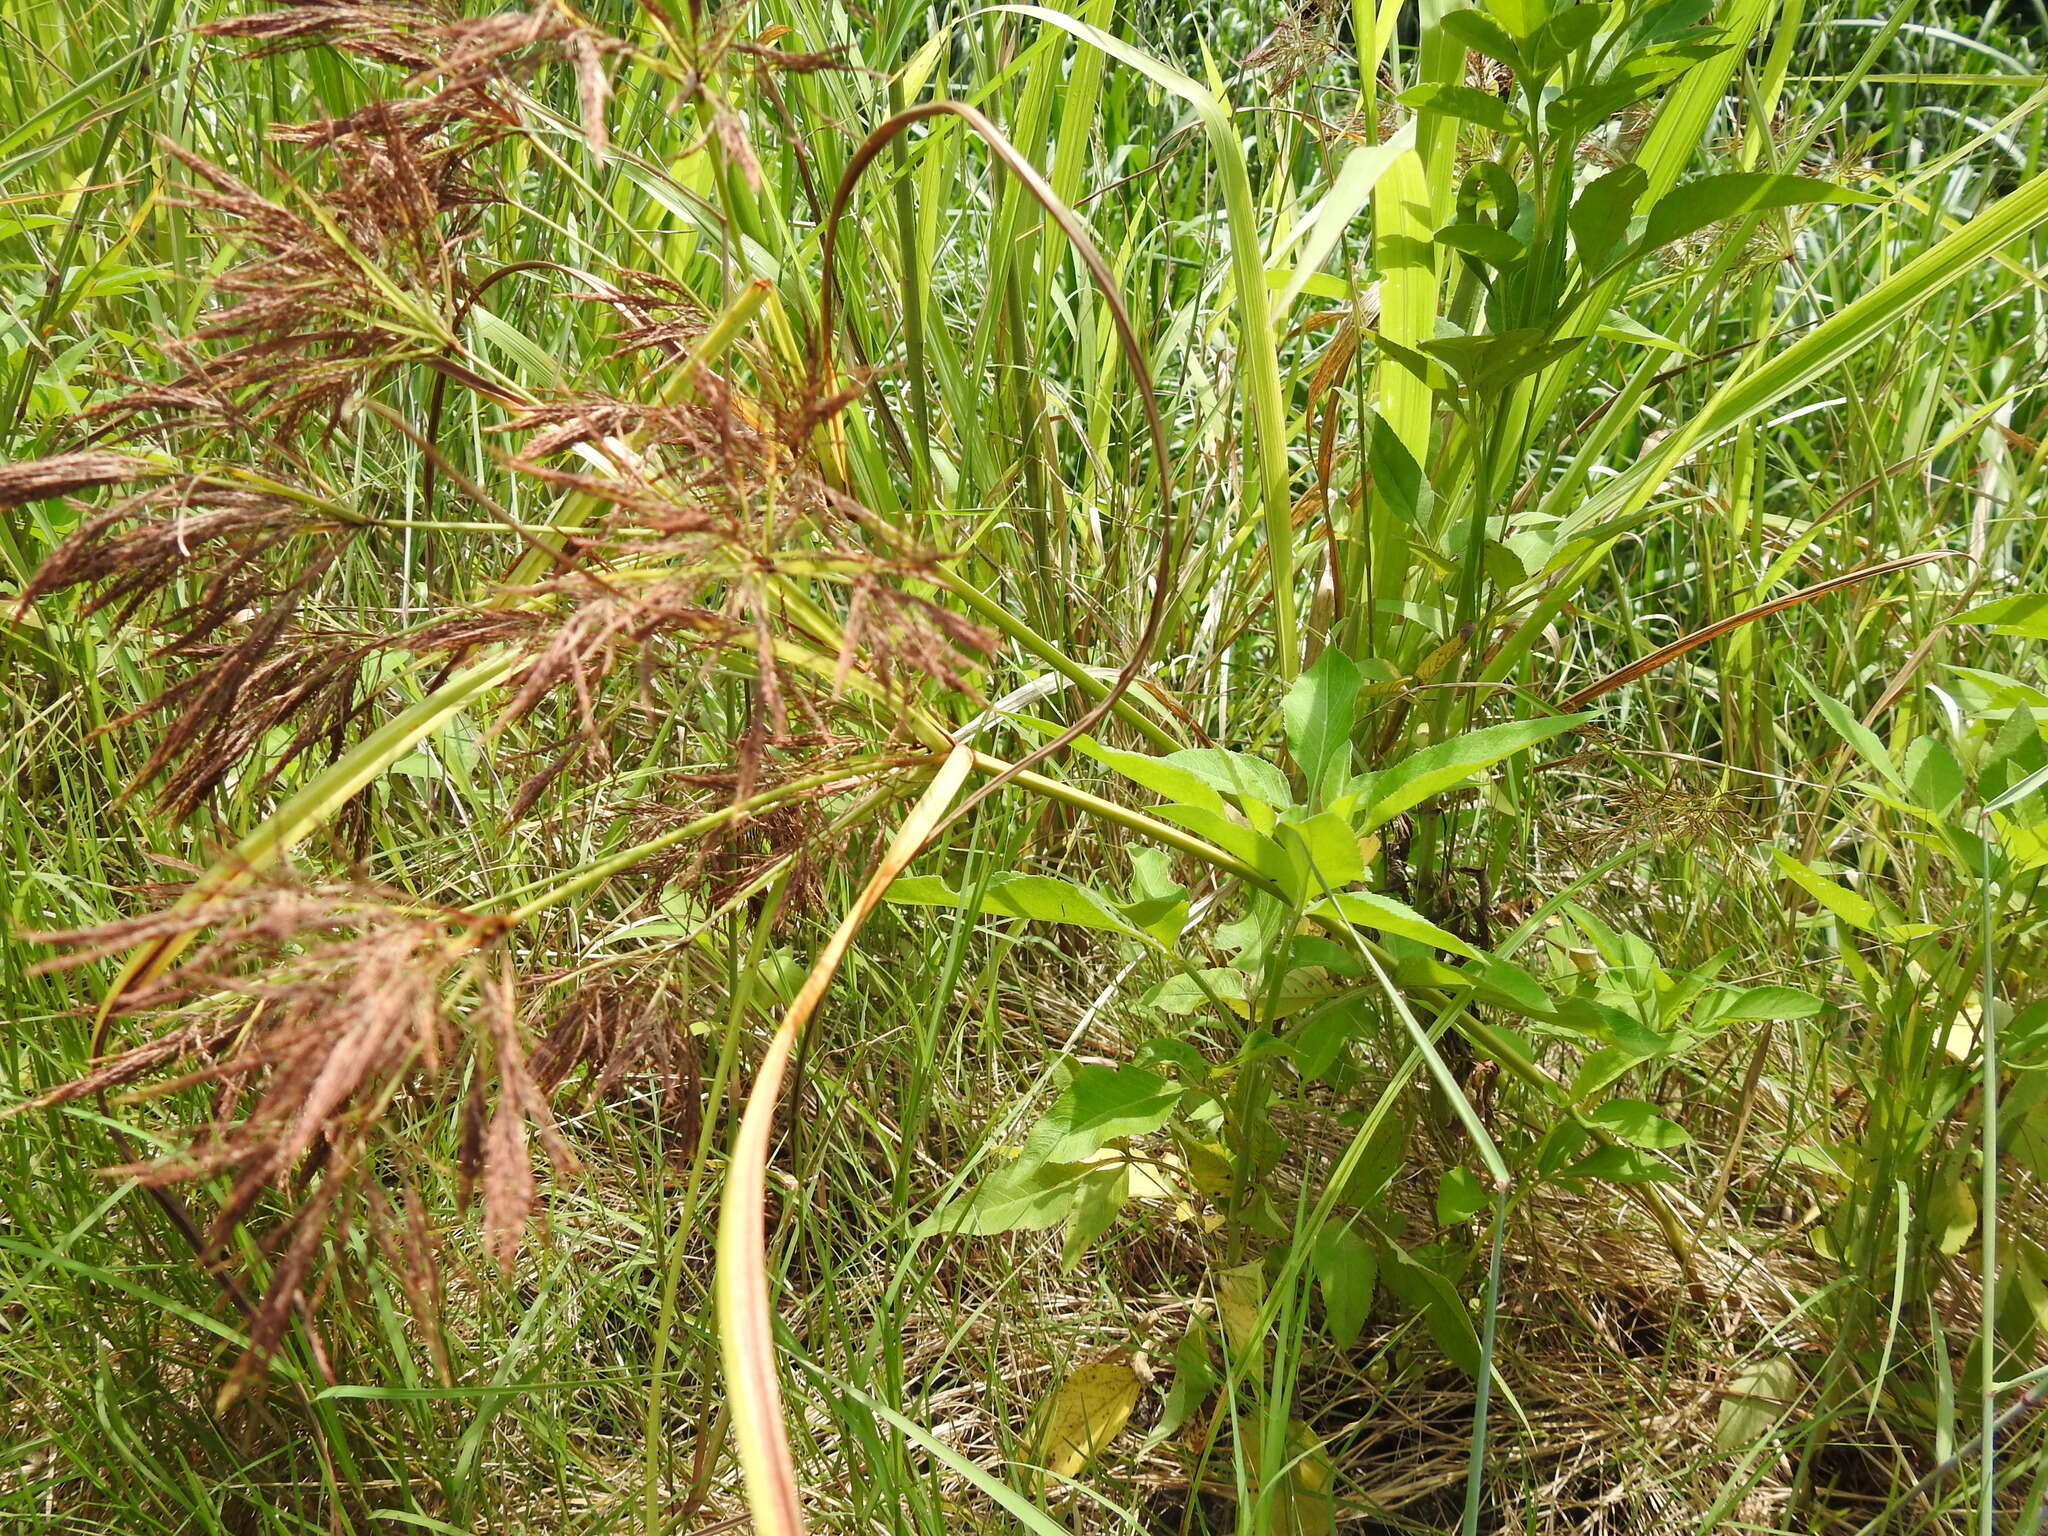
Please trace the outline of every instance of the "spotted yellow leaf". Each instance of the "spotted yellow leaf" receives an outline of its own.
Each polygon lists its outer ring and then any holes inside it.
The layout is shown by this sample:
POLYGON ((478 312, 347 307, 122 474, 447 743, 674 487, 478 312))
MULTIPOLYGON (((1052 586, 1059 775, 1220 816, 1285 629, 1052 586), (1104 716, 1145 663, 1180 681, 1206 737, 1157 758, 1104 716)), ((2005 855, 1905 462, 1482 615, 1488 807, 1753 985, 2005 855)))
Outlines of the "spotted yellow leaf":
POLYGON ((1052 1475, 1069 1478, 1097 1456, 1126 1428, 1150 1372, 1141 1351, 1124 1349, 1073 1370, 1039 1406, 1035 1414, 1032 1461, 1052 1475))

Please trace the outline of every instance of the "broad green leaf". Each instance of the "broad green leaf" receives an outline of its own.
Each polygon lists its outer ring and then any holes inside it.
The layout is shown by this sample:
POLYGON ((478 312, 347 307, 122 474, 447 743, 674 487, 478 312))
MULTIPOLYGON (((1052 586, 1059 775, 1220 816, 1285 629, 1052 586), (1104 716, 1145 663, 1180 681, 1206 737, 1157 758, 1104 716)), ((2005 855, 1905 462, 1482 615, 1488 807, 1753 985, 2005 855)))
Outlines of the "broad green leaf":
POLYGON ((1356 1343, 1372 1305, 1377 1286, 1377 1258, 1372 1241, 1335 1220, 1325 1225, 1315 1239, 1311 1260, 1323 1306, 1325 1326, 1332 1340, 1344 1348, 1356 1343))
POLYGON ((1441 338, 1424 342, 1420 350, 1447 366, 1471 392, 1491 394, 1563 357, 1584 344, 1584 336, 1553 337, 1539 328, 1521 328, 1493 334, 1441 338))
POLYGON ((1977 768, 1977 793, 1986 800, 1985 810, 1996 811, 2018 803, 2041 787, 2043 770, 2048 768, 2048 756, 2032 706, 2015 704, 1992 741, 1982 753, 1977 768))
POLYGON ((1217 967, 1169 977, 1144 994, 1143 1002, 1172 1015, 1190 1015, 1220 1001, 1239 1016, 1277 1019, 1332 997, 1334 989, 1319 969, 1297 968, 1285 973, 1277 991, 1262 985, 1258 979, 1235 967, 1217 967))
POLYGON ((1062 1272, 1070 1272, 1094 1243, 1112 1226, 1131 1195, 1131 1170, 1128 1163, 1109 1166, 1104 1177, 1084 1179, 1079 1183, 1063 1237, 1061 1263, 1062 1272))
POLYGON ((1979 1217, 1977 1202, 1968 1183, 1962 1179, 1944 1178, 1936 1181, 1926 1210, 1928 1233, 1942 1254, 1952 1256, 1961 1252, 1977 1232, 1979 1217))
POLYGON ((1224 809, 1221 797, 1201 776, 1162 757, 1106 747, 1083 735, 1074 742, 1075 749, 1134 783, 1151 790, 1170 802, 1194 806, 1219 813, 1224 809))
POLYGON ((1129 1189, 1127 1171, 1115 1164, 1106 1166, 1088 1161, 1114 1140, 1151 1133, 1165 1124, 1179 1103, 1180 1089, 1144 1069, 1086 1064, 1074 1068, 1069 1082, 1047 1114, 1033 1127, 1016 1159, 987 1176, 974 1191, 943 1206, 916 1229, 915 1236, 946 1232, 974 1235, 1046 1229, 1072 1218, 1099 1219, 1106 1204, 1120 1206, 1129 1189))
POLYGON ((1435 1210, 1437 1224, 1447 1227, 1463 1225, 1488 1204, 1489 1198, 1478 1176, 1464 1165, 1456 1165, 1445 1171, 1440 1181, 1435 1210))
POLYGON ((1635 40, 1642 44, 1654 44, 1677 37, 1697 26, 1714 8, 1714 0, 1664 0, 1645 11, 1636 22, 1633 29, 1635 40))
POLYGON ((1473 731, 1418 751, 1396 765, 1352 780, 1345 794, 1361 808, 1356 824, 1361 831, 1371 830, 1416 805, 1461 784, 1499 762, 1545 740, 1575 728, 1592 718, 1590 712, 1552 719, 1508 722, 1473 731))
MULTIPOLYGON (((1047 876, 1007 875, 991 879, 979 907, 981 915, 1060 923, 1097 930, 1130 933, 1134 926, 1102 895, 1069 881, 1047 876)), ((938 876, 903 877, 892 885, 885 898, 895 905, 961 908, 971 900, 970 894, 952 889, 938 876)))
POLYGON ((1284 845, 1298 849, 1306 863, 1298 889, 1313 897, 1354 884, 1365 878, 1365 863, 1359 840, 1348 820, 1326 811, 1298 822, 1283 823, 1276 830, 1276 838, 1284 845))
POLYGON ((1575 1121, 1566 1120, 1554 1125, 1538 1146, 1535 1166, 1538 1176, 1546 1179, 1555 1175, 1581 1153, 1590 1138, 1587 1130, 1575 1121))
POLYGON ((1545 23, 1551 15, 1549 0, 1485 0, 1485 10, 1495 17, 1508 32, 1519 38, 1527 38, 1545 23))
POLYGON ((1413 455, 1385 418, 1375 412, 1371 418, 1368 446, 1368 465, 1375 497, 1403 523, 1412 527, 1425 525, 1433 506, 1433 495, 1413 455))
POLYGON ((1598 326, 1597 334, 1603 339, 1628 344, 1641 345, 1687 357, 1695 355, 1687 346, 1648 328, 1618 312, 1612 314, 1598 326))
POLYGON ((1506 30, 1480 10, 1465 9, 1448 11, 1440 17, 1438 25, 1467 49, 1506 64, 1519 75, 1527 72, 1519 45, 1506 30))
POLYGON ((1734 172, 1701 177, 1676 187, 1651 209, 1642 238, 1643 247, 1654 250, 1714 223, 1749 213, 1824 203, 1863 204, 1883 201, 1882 196, 1811 178, 1764 172, 1734 172))
POLYGON ((1875 932, 1879 925, 1879 912, 1871 901, 1847 887, 1828 879, 1782 850, 1773 850, 1773 858, 1780 872, 1810 894, 1827 910, 1851 926, 1866 932, 1875 932))
POLYGON ((984 914, 1053 922, 1108 931, 1129 931, 1129 926, 1103 896, 1077 884, 1053 877, 1016 875, 991 880, 983 904, 984 914))
POLYGON ((1305 778, 1309 804, 1320 807, 1349 775, 1351 760, 1351 734, 1356 721, 1355 703, 1362 679, 1357 664, 1333 645, 1326 646, 1315 662, 1292 685, 1282 701, 1282 712, 1290 753, 1305 778))
POLYGON ((1479 1340, 1465 1303, 1442 1273, 1413 1257, 1396 1243, 1382 1241, 1379 1245, 1380 1278, 1389 1290, 1420 1317, 1439 1350, 1465 1374, 1476 1379, 1483 1365, 1479 1340))
POLYGON ((898 905, 955 908, 962 904, 962 894, 950 886, 941 876, 907 876, 900 878, 891 885, 886 897, 889 902, 898 905))
POLYGON ((1475 257, 1498 269, 1505 268, 1522 259, 1526 252, 1524 245, 1511 234, 1482 221, 1468 220, 1445 225, 1436 232, 1437 243, 1448 249, 1475 257))
POLYGON ((914 1239, 940 1234, 983 1236, 1018 1231, 1042 1231, 1057 1226, 1074 1214, 1088 1181, 1120 1180, 1122 1171, 1085 1163, 1044 1163, 1026 1167, 1020 1161, 995 1170, 972 1191, 941 1207, 913 1230, 914 1239))
POLYGON ((1173 1379, 1155 1424, 1145 1442, 1147 1447, 1162 1444, 1189 1422, 1217 1385, 1219 1378, 1212 1361, 1212 1337, 1208 1326, 1199 1313, 1192 1314, 1186 1330, 1175 1347, 1173 1379))
POLYGON ((1283 809, 1293 805, 1293 798, 1284 774, 1273 764, 1261 758, 1220 748, 1193 748, 1171 754, 1164 761, 1191 774, 1214 789, 1234 796, 1242 803, 1254 802, 1283 809))
POLYGON ((1284 888, 1292 889, 1299 879, 1299 868, 1293 856, 1270 836, 1228 819, 1223 813, 1189 805, 1166 805, 1155 808, 1152 815, 1190 830, 1284 888))
POLYGON ((1997 635, 2035 639, 2048 639, 2048 594, 2027 593, 2008 597, 1981 604, 1947 621, 1951 624, 1989 625, 1997 635))
POLYGON ((1668 1180, 1675 1177, 1674 1170, 1631 1146, 1608 1145, 1599 1147, 1557 1176, 1566 1179, 1592 1179, 1614 1183, 1635 1183, 1668 1180))
POLYGON ((1483 1000, 1496 1007, 1504 1007, 1526 1016, 1548 1019, 1555 1013, 1557 1002, 1527 970, 1513 962, 1494 955, 1483 955, 1481 967, 1474 979, 1479 983, 1483 1000))
POLYGON ((1120 905, 1119 910, 1131 926, 1153 938, 1164 948, 1172 949, 1184 934, 1189 920, 1190 904, 1183 892, 1179 895, 1152 897, 1120 905))
POLYGON ((1555 1016, 1559 1022, 1608 1042, 1638 1060, 1664 1055, 1670 1051, 1674 1041, 1623 1010, 1582 995, 1558 999, 1555 1016))
POLYGON ((1674 74, 1683 71, 1683 64, 1673 64, 1669 70, 1652 72, 1624 67, 1602 80, 1583 82, 1564 91, 1551 101, 1546 111, 1547 121, 1553 130, 1583 133, 1650 96, 1674 74))
POLYGON ((1500 133, 1509 132, 1521 123, 1520 115, 1506 102, 1486 91, 1468 86, 1429 82, 1401 93, 1400 101, 1420 114, 1437 113, 1467 121, 1500 133))
POLYGON ((1805 1019, 1818 1015, 1824 1007, 1822 1000, 1803 990, 1782 986, 1770 985, 1717 994, 1728 999, 1727 1003, 1710 1008, 1712 1022, 1719 1023, 1751 1021, 1784 1021, 1805 1019))
POLYGON ((1259 1339, 1258 1321, 1264 1295, 1265 1281, 1263 1261, 1255 1259, 1236 1266, 1217 1271, 1215 1277, 1216 1300, 1226 1339, 1233 1354, 1242 1355, 1259 1339))
POLYGON ((1292 1029, 1288 1037, 1291 1057, 1297 1070, 1304 1079, 1326 1082, 1349 1041, 1363 1033, 1369 1021, 1358 1004, 1349 998, 1319 1011, 1292 1029))
POLYGON ((1692 1140, 1686 1130, 1660 1114, 1655 1107, 1641 1100, 1622 1098, 1608 1101, 1588 1117, 1591 1124, 1634 1146, 1657 1150, 1666 1150, 1686 1145, 1692 1140))
POLYGON ((1098 1152, 1112 1140, 1147 1134, 1164 1126, 1179 1102, 1179 1087, 1141 1068, 1085 1064, 1075 1067, 1070 1081, 1051 1109, 1028 1136, 1019 1162, 1077 1162, 1098 1152))
POLYGON ((1960 800, 1968 786, 1962 767, 1945 741, 1936 736, 1922 736, 1914 740, 1908 748, 1901 770, 1907 785, 1910 801, 1919 808, 1937 815, 1945 814, 1960 800))
POLYGON ((1449 933, 1397 899, 1369 892, 1352 891, 1339 893, 1311 907, 1308 915, 1335 928, 1360 927, 1411 939, 1471 960, 1482 960, 1482 954, 1456 935, 1449 933))
POLYGON ((2004 1138, 2004 1153, 2032 1173, 2037 1180, 2048 1180, 2048 1071, 2036 1070, 2021 1075, 2010 1099, 2004 1107, 2011 1114, 2004 1138))
POLYGON ((1598 33, 1605 22, 1608 8, 1605 4, 1583 3, 1565 7, 1535 31, 1526 41, 1525 50, 1530 69, 1540 77, 1548 77, 1564 59, 1580 49, 1598 33))

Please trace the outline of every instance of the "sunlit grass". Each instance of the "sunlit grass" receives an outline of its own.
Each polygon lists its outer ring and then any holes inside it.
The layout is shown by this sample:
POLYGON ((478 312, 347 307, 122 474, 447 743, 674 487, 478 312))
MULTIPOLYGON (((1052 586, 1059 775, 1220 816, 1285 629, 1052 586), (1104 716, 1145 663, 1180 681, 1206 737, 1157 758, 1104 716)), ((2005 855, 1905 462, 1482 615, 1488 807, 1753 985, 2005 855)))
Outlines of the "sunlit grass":
POLYGON ((0 113, 0 434, 0 467, 7 937, 0 1163, 0 1525, 44 1532, 944 1530, 2029 1532, 2042 1509, 2048 1054, 2042 1007, 2043 562, 2043 59, 2028 18, 1765 4, 1347 12, 838 8, 775 0, 720 14, 625 5, 504 15, 296 9, 310 45, 271 54, 260 7, 10 5, 0 113), (747 1146, 736 1137, 765 1049, 958 735, 967 796, 1099 711, 1087 731, 939 827, 848 946, 747 1146), (950 99, 987 117, 925 115, 840 181, 868 133, 903 108, 950 99), (53 972, 48 932, 97 933, 100 952, 53 972))

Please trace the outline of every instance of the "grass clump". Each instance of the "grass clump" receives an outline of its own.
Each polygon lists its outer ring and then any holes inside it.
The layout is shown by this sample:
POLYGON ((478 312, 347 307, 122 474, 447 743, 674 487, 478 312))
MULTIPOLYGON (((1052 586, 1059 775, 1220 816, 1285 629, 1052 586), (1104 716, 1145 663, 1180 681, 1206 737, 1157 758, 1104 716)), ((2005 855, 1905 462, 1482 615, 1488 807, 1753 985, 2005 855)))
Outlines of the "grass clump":
POLYGON ((13 7, 0 166, 6 890, 0 1513, 22 1531, 1257 1531, 2033 1531, 2045 1506, 2048 1020, 2037 898, 2048 812, 2042 681, 2042 46, 2027 17, 1770 3, 1287 9, 680 7, 25 4, 13 7))

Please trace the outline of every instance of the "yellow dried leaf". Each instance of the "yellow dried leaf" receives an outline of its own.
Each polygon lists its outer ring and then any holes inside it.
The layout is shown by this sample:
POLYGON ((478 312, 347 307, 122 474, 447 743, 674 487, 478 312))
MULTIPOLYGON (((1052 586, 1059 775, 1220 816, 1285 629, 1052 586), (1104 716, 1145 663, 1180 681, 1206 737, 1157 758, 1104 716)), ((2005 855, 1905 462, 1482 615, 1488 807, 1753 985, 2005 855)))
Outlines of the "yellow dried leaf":
POLYGON ((1233 1164, 1221 1145, 1190 1140, 1182 1143, 1182 1157, 1190 1179, 1197 1191, 1214 1204, 1223 1205, 1229 1202, 1235 1192, 1235 1178, 1233 1164))
POLYGON ((1224 1331, 1233 1351, 1243 1352, 1253 1340, 1263 1294, 1263 1266, 1261 1261, 1255 1260, 1245 1264, 1219 1271, 1216 1276, 1216 1293, 1224 1331))
POLYGON ((1142 1352, 1126 1349, 1075 1369, 1040 1405, 1035 1414, 1032 1460, 1051 1474, 1070 1478, 1098 1454, 1125 1429, 1150 1374, 1142 1352))
POLYGON ((1961 1252, 1976 1233, 1979 1217, 1977 1201, 1967 1183, 1956 1178, 1937 1184, 1928 1205, 1928 1225, 1941 1253, 1952 1256, 1961 1252))
POLYGON ((1798 1368, 1790 1357, 1779 1353, 1748 1365, 1735 1378, 1721 1400, 1714 1437, 1716 1448, 1727 1452, 1745 1449, 1769 1431, 1783 1412, 1794 1400, 1802 1387, 1798 1368))

